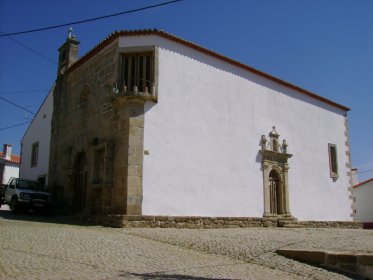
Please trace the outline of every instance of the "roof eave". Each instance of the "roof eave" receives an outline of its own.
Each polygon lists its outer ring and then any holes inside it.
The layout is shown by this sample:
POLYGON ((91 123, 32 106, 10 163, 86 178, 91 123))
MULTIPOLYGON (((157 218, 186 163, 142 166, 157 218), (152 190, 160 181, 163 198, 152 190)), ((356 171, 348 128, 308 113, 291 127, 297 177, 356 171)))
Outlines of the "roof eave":
POLYGON ((234 60, 215 52, 185 40, 163 31, 155 29, 144 29, 142 30, 130 30, 116 31, 112 33, 88 52, 76 62, 67 69, 65 73, 67 74, 71 72, 87 61, 105 47, 120 37, 125 36, 134 36, 157 35, 186 46, 203 53, 248 71, 286 87, 299 92, 305 95, 323 102, 346 112, 351 109, 335 102, 292 84, 249 66, 234 60))
POLYGON ((371 181, 373 181, 373 178, 369 178, 371 179, 368 179, 364 181, 353 186, 352 187, 352 188, 356 188, 360 186, 370 182, 371 181))

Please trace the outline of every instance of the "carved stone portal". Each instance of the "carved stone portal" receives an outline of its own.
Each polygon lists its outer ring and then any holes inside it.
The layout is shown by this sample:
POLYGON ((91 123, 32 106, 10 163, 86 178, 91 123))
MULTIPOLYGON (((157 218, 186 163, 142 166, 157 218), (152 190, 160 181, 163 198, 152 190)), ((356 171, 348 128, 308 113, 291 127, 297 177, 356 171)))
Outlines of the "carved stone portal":
POLYGON ((261 141, 261 146, 263 178, 264 204, 264 217, 268 217, 291 218, 292 216, 290 212, 289 205, 288 182, 288 172, 289 168, 288 163, 288 159, 292 157, 292 155, 287 153, 287 145, 286 140, 283 140, 282 145, 279 145, 279 136, 274 127, 269 134, 269 140, 267 140, 266 136, 262 134, 261 141))

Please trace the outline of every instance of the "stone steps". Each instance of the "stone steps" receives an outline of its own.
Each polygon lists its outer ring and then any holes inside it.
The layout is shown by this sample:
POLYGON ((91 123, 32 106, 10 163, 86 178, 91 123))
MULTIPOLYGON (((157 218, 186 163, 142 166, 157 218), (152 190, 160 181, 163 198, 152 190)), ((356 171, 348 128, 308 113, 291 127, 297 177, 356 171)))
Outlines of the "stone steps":
POLYGON ((276 251, 280 255, 297 260, 312 263, 331 269, 340 271, 346 273, 368 278, 369 279, 373 279, 373 254, 367 253, 345 252, 335 252, 329 251, 309 250, 288 248, 284 248, 276 251))

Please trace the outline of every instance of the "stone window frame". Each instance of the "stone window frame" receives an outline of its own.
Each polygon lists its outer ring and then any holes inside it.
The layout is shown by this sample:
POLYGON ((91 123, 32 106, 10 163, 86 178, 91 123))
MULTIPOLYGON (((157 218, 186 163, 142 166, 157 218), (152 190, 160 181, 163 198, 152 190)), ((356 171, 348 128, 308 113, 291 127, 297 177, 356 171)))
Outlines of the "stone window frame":
POLYGON ((290 211, 289 204, 289 193, 288 172, 289 168, 288 159, 293 156, 287 152, 287 147, 288 145, 285 138, 281 147, 280 148, 278 139, 280 135, 276 131, 273 125, 272 130, 269 134, 269 142, 264 134, 261 137, 261 148, 260 152, 262 156, 263 185, 264 209, 263 217, 266 218, 289 218, 294 219, 290 211), (280 193, 279 202, 281 199, 281 209, 280 213, 272 213, 271 208, 270 176, 271 171, 276 172, 279 180, 279 195, 280 193))
POLYGON ((38 164, 39 147, 39 141, 32 143, 31 153, 31 157, 30 161, 31 167, 36 167, 38 164))
MULTIPOLYGON (((122 71, 123 63, 122 58, 124 55, 139 54, 151 53, 152 54, 153 66, 152 77, 153 75, 154 92, 150 91, 148 92, 152 95, 156 97, 158 96, 158 87, 159 65, 159 47, 155 45, 152 45, 148 46, 142 46, 124 47, 118 48, 118 54, 117 85, 119 88, 119 92, 123 92, 122 76, 122 71)), ((128 90, 132 92, 132 89, 128 90)))
POLYGON ((110 142, 103 142, 105 143, 98 144, 93 147, 91 153, 92 157, 91 165, 90 180, 92 187, 97 188, 107 187, 112 186, 113 176, 113 144, 110 142), (103 155, 103 163, 102 178, 97 178, 96 174, 99 173, 97 169, 97 164, 98 156, 102 153, 103 155))
POLYGON ((337 149, 337 145, 335 144, 328 143, 328 150, 329 164, 330 176, 335 182, 338 178, 338 158, 337 149))

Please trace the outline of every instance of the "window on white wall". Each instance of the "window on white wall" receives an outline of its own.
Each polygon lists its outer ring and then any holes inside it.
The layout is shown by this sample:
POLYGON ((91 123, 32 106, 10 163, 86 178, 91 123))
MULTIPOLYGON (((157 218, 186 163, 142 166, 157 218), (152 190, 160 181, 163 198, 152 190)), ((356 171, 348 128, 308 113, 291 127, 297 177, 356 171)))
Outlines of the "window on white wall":
POLYGON ((37 166, 38 162, 39 143, 40 142, 36 142, 32 144, 31 161, 31 167, 33 167, 37 166))
POLYGON ((328 144, 329 161, 330 171, 330 176, 333 180, 337 180, 338 176, 338 165, 337 152, 337 148, 335 144, 328 144))

